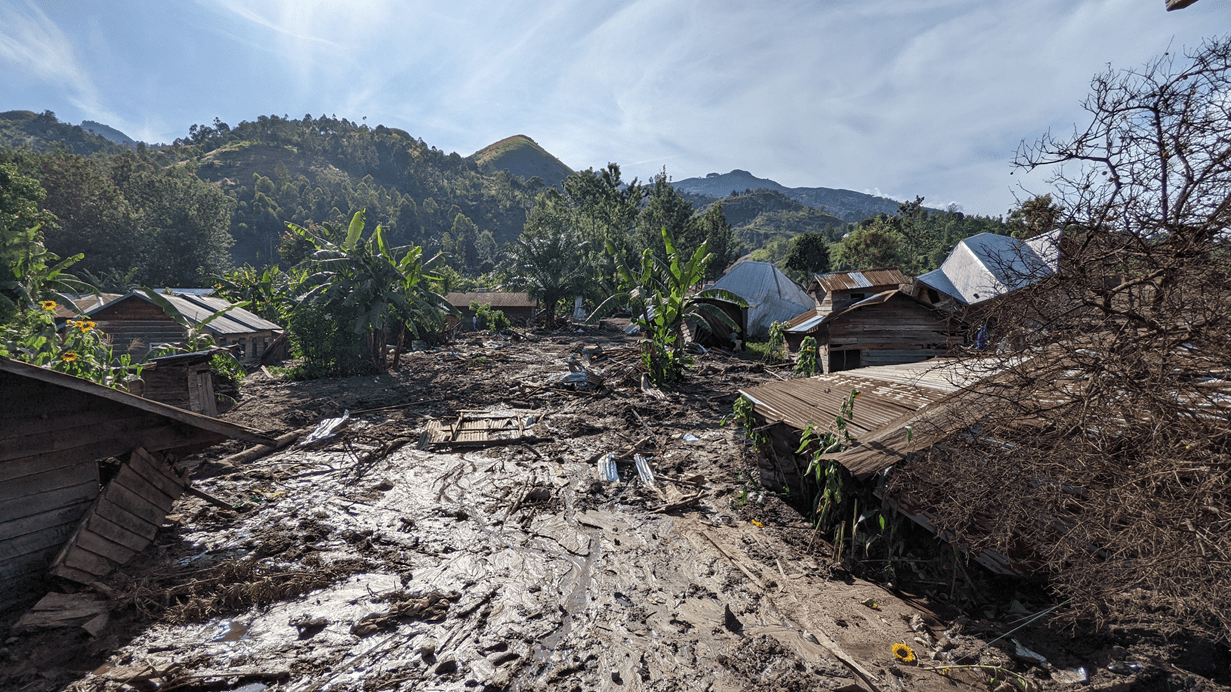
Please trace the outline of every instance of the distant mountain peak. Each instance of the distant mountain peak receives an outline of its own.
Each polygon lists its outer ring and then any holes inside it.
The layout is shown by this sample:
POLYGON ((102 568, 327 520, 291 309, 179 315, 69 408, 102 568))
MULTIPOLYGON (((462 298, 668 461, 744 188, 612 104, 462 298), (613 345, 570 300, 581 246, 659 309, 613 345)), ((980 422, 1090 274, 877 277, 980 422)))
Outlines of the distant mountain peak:
POLYGON ((124 133, 110 126, 95 121, 85 120, 80 125, 81 128, 92 134, 102 137, 107 140, 119 145, 131 147, 135 147, 137 142, 124 133))
POLYGON ((481 167, 490 170, 507 170, 514 175, 528 179, 538 176, 549 186, 556 186, 575 171, 544 149, 529 136, 522 134, 517 134, 498 141, 476 152, 469 157, 481 167))
POLYGON ((820 209, 849 223, 857 222, 880 213, 897 214, 899 201, 893 199, 847 190, 820 187, 810 188, 791 188, 766 178, 760 178, 745 170, 735 168, 726 174, 710 173, 703 178, 692 178, 672 182, 674 186, 683 192, 717 199, 729 196, 732 192, 741 193, 747 190, 767 189, 783 193, 787 197, 807 206, 820 209))

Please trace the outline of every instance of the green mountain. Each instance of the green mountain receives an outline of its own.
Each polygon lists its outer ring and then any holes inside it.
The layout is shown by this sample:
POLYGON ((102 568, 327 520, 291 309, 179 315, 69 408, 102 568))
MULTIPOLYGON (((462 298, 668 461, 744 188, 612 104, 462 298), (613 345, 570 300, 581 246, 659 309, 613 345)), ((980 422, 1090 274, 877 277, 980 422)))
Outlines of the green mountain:
POLYGON ((557 186, 574 171, 525 135, 514 135, 490 145, 474 153, 468 158, 476 162, 483 170, 492 171, 507 170, 512 174, 528 180, 537 176, 548 186, 557 186))
POLYGON ((725 174, 711 173, 703 178, 691 178, 671 183, 678 189, 688 194, 710 201, 747 191, 764 189, 778 192, 804 205, 822 210, 849 223, 855 223, 881 213, 897 214, 899 202, 892 199, 846 190, 820 187, 812 188, 789 188, 769 179, 759 178, 746 171, 737 169, 725 174))
POLYGON ((85 120, 80 125, 80 127, 90 133, 104 138, 118 145, 135 148, 138 142, 119 130, 104 124, 95 121, 85 120))
MULTIPOLYGON (((487 170, 471 159, 438 150, 400 129, 366 125, 330 117, 294 119, 268 115, 232 127, 216 119, 212 125, 192 125, 187 136, 163 147, 137 150, 119 146, 79 127, 58 122, 53 115, 19 111, 0 115, 0 146, 26 158, 23 167, 63 200, 75 195, 110 203, 115 194, 99 195, 95 190, 125 189, 133 161, 203 182, 230 197, 231 209, 224 222, 235 242, 230 251, 232 263, 261 265, 280 261, 279 247, 294 257, 295 245, 286 246, 287 221, 304 226, 322 222, 344 226, 355 211, 367 208, 369 225, 383 224, 391 244, 423 244, 429 252, 449 248, 457 269, 479 267, 488 259, 479 255, 493 243, 475 243, 489 233, 497 247, 519 235, 536 194, 545 188, 542 180, 526 180, 503 170, 487 170), (100 155, 80 164, 62 160, 61 144, 70 155, 100 155), (75 167, 89 172, 76 178, 63 172, 75 167), (69 189, 76 179, 85 180, 84 187, 69 189)), ((142 208, 142 200, 118 200, 133 208, 142 208)))
POLYGON ((740 240, 750 247, 760 247, 775 238, 789 238, 802 233, 819 233, 826 236, 831 243, 840 240, 846 224, 842 219, 794 200, 780 192, 767 189, 756 189, 704 204, 706 196, 685 194, 693 199, 694 207, 707 209, 721 202, 724 215, 740 240))
POLYGON ((17 110, 0 113, 0 147, 27 148, 42 152, 60 145, 75 155, 88 155, 98 153, 118 153, 122 148, 105 138, 87 131, 77 126, 60 122, 52 111, 48 111, 38 114, 29 111, 17 110))

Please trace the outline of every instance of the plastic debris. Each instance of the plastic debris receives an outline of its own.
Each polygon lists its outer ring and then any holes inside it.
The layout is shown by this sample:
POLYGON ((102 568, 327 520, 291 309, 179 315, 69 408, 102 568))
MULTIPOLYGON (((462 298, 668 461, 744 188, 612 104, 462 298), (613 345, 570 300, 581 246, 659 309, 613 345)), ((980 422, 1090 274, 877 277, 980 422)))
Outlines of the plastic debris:
POLYGON ((608 453, 599 460, 598 464, 599 476, 604 480, 611 482, 615 482, 619 480, 618 471, 616 464, 616 455, 613 453, 608 453))
POLYGON ((345 410, 342 417, 322 420, 311 433, 298 444, 299 447, 306 447, 334 437, 337 431, 344 427, 349 422, 350 416, 349 410, 345 410))
POLYGON ((655 487, 655 481, 653 473, 648 463, 648 458, 639 454, 635 454, 634 459, 639 476, 643 483, 651 488, 655 487))
POLYGON ((874 610, 879 610, 879 606, 873 598, 868 598, 860 601, 861 604, 874 610))
POLYGON ((1141 665, 1134 663, 1130 663, 1122 661, 1114 661, 1107 666, 1107 669, 1112 672, 1121 675, 1128 675, 1137 672, 1141 670, 1141 665))
POLYGON ((1052 679, 1062 684, 1086 684, 1089 680, 1089 675, 1084 667, 1080 667, 1073 669, 1068 669, 1056 670, 1052 672, 1052 679))
POLYGON ((691 433, 686 433, 682 439, 687 442, 701 442, 700 438, 695 435, 691 433))
POLYGON ((1015 646, 1014 656, 1020 660, 1045 666, 1048 662, 1045 657, 1024 647, 1015 639, 1009 639, 1015 646))

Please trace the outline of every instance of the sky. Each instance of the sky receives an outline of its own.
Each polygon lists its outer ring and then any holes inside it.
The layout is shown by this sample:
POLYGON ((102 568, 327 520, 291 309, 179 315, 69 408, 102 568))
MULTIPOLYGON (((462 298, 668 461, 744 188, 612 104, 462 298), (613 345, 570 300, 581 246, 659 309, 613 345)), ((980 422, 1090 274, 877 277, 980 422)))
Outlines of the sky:
POLYGON ((0 110, 53 111, 62 122, 100 121, 146 142, 168 142, 217 117, 232 125, 264 115, 327 115, 403 129, 438 149, 467 155, 513 133, 529 136, 576 171, 618 162, 626 178, 646 179, 664 169, 675 180, 742 169, 791 187, 835 187, 905 199, 923 195, 928 206, 957 205, 968 214, 1001 215, 1020 198, 1049 190, 1043 173, 1010 175, 1016 149, 1047 131, 1062 134, 1087 121, 1080 106, 1095 73, 1138 66, 1168 50, 1181 51, 1218 32, 1231 32, 1231 0, 1202 0, 1181 11, 1165 12, 1165 0, 743 0, 449 0, 186 0, 176 1, 0 0, 0 110))

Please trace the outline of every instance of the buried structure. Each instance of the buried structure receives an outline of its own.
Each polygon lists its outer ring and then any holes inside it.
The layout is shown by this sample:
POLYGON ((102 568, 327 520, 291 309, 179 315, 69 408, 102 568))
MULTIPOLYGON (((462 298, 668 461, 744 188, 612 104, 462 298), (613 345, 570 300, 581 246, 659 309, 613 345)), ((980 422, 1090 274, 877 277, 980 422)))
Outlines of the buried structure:
POLYGON ((232 438, 265 445, 273 442, 255 431, 112 389, 67 375, 0 357, 0 519, 0 612, 13 607, 18 600, 45 586, 48 573, 82 583, 94 582, 141 551, 153 538, 171 504, 184 490, 189 480, 175 464, 179 457, 232 438))

